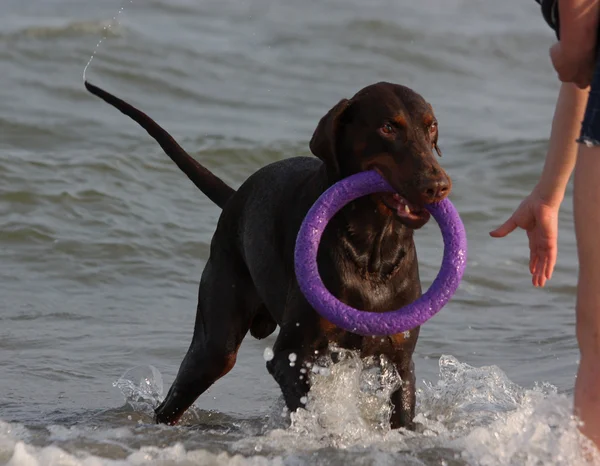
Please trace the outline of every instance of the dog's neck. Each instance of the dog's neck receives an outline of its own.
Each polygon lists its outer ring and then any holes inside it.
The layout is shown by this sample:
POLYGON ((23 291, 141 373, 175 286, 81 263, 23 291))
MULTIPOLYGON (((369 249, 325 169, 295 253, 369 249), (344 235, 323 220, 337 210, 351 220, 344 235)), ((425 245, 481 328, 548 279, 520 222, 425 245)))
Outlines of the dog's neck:
MULTIPOLYGON (((416 249, 413 239, 414 230, 402 225, 392 213, 384 210, 371 197, 364 197, 350 203, 334 216, 325 229, 322 242, 329 247, 319 249, 319 271, 324 284, 331 293, 343 302, 358 309, 380 312, 399 308, 417 299, 421 292, 416 249)), ((313 185, 319 187, 310 194, 309 206, 332 184, 324 168, 317 173, 313 185)))
MULTIPOLYGON (((331 236, 331 241, 326 243, 335 245, 334 250, 323 253, 335 255, 343 255, 348 258, 350 263, 354 264, 357 273, 384 281, 388 280, 397 273, 413 273, 413 269, 418 272, 416 260, 416 251, 413 239, 413 230, 401 224, 390 209, 375 201, 370 195, 353 201, 344 207, 329 223, 324 232, 324 236, 331 236)), ((319 181, 315 180, 314 186, 321 186, 321 193, 337 181, 327 171, 324 164, 315 175, 319 181)), ((347 263, 346 260, 334 263, 347 263)))

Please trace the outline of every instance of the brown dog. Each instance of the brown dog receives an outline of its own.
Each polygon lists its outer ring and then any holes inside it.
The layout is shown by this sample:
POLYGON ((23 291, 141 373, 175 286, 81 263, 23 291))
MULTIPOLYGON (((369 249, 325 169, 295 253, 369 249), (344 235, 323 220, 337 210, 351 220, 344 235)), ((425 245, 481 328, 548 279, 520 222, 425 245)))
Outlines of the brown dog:
POLYGON ((341 100, 320 121, 310 143, 310 149, 318 158, 300 157, 283 160, 264 167, 251 175, 236 192, 195 161, 151 118, 118 98, 86 82, 86 88, 136 121, 153 137, 202 192, 223 209, 210 248, 210 255, 201 278, 193 339, 175 380, 164 401, 156 410, 156 422, 174 424, 199 396, 234 366, 238 349, 248 330, 255 338, 265 338, 280 327, 272 358, 266 367, 281 387, 286 404, 291 411, 301 408, 310 387, 309 377, 301 377, 301 369, 315 357, 315 351, 324 354, 331 342, 348 349, 358 350, 362 356, 385 355, 396 366, 403 384, 392 396, 391 427, 413 428, 415 401, 415 377, 412 356, 420 328, 384 338, 363 337, 338 328, 322 318, 311 308, 298 288, 293 266, 294 246, 299 227, 310 206, 332 184, 344 177, 368 169, 378 170, 398 193, 373 195, 351 202, 331 220, 323 235, 318 256, 319 269, 325 286, 344 303, 365 311, 384 312, 399 308, 416 300, 422 294, 413 232, 430 219, 424 204, 442 200, 450 193, 451 181, 435 159, 434 151, 441 155, 438 146, 438 125, 431 106, 418 94, 406 87, 383 82, 366 87, 349 100, 341 100), (290 365, 289 355, 296 354, 295 364, 290 365))

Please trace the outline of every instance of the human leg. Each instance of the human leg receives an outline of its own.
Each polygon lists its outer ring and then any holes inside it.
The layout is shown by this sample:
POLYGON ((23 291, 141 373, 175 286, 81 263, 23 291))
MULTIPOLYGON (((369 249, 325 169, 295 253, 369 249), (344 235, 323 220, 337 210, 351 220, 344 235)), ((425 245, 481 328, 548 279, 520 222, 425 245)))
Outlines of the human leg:
POLYGON ((574 185, 574 212, 579 264, 576 313, 577 325, 577 336, 581 357, 575 387, 574 410, 583 424, 580 430, 600 448, 600 66, 596 65, 580 138, 580 146, 576 163, 574 185))
POLYGON ((581 431, 600 447, 600 146, 589 147, 582 144, 575 169, 574 194, 574 211, 579 261, 579 271, 576 312, 577 326, 577 336, 581 357, 575 387, 575 412, 583 423, 581 431))

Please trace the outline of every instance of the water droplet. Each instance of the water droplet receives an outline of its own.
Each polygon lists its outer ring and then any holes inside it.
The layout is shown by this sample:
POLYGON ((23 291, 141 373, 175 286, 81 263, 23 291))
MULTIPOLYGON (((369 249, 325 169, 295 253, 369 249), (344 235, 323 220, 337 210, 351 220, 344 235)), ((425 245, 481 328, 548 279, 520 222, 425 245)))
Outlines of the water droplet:
POLYGON ((87 79, 87 71, 96 55, 100 46, 105 39, 106 41, 108 32, 115 22, 117 25, 119 21, 119 17, 123 12, 125 8, 123 5, 119 10, 117 14, 113 17, 112 22, 103 28, 103 33, 102 37, 98 42, 95 47, 89 60, 85 66, 83 71, 82 76, 84 83, 87 79))
POLYGON ((263 356, 264 360, 267 361, 267 362, 272 360, 274 356, 273 350, 269 347, 266 347, 264 351, 263 356))

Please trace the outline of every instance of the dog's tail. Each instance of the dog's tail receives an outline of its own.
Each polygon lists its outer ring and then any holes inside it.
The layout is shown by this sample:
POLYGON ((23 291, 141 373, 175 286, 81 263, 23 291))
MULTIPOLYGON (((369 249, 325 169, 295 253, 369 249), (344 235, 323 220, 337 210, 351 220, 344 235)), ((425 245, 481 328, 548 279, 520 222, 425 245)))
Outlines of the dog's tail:
POLYGON ((218 206, 222 208, 236 191, 211 172, 200 164, 192 157, 175 141, 171 135, 147 115, 133 106, 85 80, 86 89, 134 120, 147 131, 149 135, 157 141, 164 151, 188 177, 206 196, 218 206))

